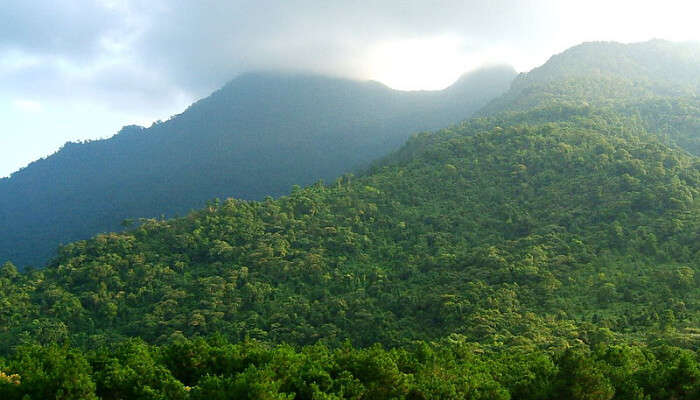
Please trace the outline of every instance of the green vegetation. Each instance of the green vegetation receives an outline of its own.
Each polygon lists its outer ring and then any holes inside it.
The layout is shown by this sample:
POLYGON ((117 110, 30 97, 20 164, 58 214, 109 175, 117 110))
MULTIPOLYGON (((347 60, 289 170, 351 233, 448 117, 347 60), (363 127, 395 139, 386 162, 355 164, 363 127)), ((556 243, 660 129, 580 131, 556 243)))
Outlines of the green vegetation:
POLYGON ((674 43, 661 40, 647 42, 627 45, 611 42, 599 42, 585 43, 554 56, 544 65, 516 78, 509 92, 493 101, 480 112, 484 114, 495 114, 505 111, 524 111, 556 105, 562 107, 591 105, 630 117, 638 117, 650 132, 657 135, 667 144, 675 144, 700 157, 700 43, 674 43))
POLYGON ((320 179, 332 180, 345 173, 353 171, 399 148, 412 133, 427 129, 438 129, 466 118, 492 99, 506 91, 516 72, 510 67, 493 67, 468 73, 452 86, 442 91, 397 91, 375 82, 361 82, 320 76, 273 73, 254 73, 241 75, 210 96, 195 103, 182 113, 148 128, 129 126, 110 139, 68 144, 52 156, 35 162, 6 179, 0 179, 0 226, 5 228, 0 236, 0 262, 11 261, 20 268, 30 265, 44 266, 59 245, 88 238, 98 233, 120 230, 123 220, 145 217, 184 215, 205 205, 207 200, 222 196, 256 200, 287 194, 294 184, 309 185, 320 179))
POLYGON ((700 242, 700 172, 696 158, 670 149, 637 131, 627 132, 627 121, 597 113, 571 111, 563 121, 536 125, 502 124, 506 120, 473 120, 456 129, 415 137, 402 151, 361 178, 343 177, 328 186, 317 184, 277 200, 212 202, 207 208, 176 220, 148 220, 128 233, 104 235, 65 246, 48 268, 16 276, 9 287, 20 292, 17 306, 27 311, 4 322, 4 344, 17 340, 38 321, 49 326, 52 334, 81 343, 136 335, 159 344, 176 331, 187 335, 220 333, 240 341, 246 337, 299 344, 351 342, 365 346, 377 342, 398 346, 410 340, 439 338, 452 333, 466 334, 472 340, 524 340, 544 344, 555 338, 580 339, 576 322, 588 321, 624 334, 677 333, 700 325, 698 281, 700 242))
POLYGON ((22 346, 0 368, 11 372, 20 370, 24 374, 0 375, 0 396, 8 400, 32 398, 89 399, 331 399, 565 399, 578 400, 609 399, 696 399, 700 394, 700 361, 694 352, 663 346, 652 348, 622 345, 600 345, 591 350, 581 347, 550 353, 519 346, 504 351, 451 339, 436 343, 417 342, 400 349, 387 350, 378 345, 363 349, 354 348, 346 344, 334 349, 321 345, 308 346, 297 349, 287 346, 271 346, 257 342, 230 344, 219 337, 208 341, 179 339, 160 347, 149 346, 140 341, 132 340, 90 351, 85 355, 61 346, 22 346))
POLYGON ((46 269, 20 272, 9 262, 0 269, 0 393, 6 397, 111 398, 402 399, 697 399, 700 387, 700 158, 672 144, 653 127, 667 126, 668 132, 686 132, 698 122, 698 109, 654 98, 635 103, 611 100, 610 104, 552 101, 521 111, 514 109, 472 119, 448 129, 414 136, 401 149, 358 176, 346 175, 330 183, 294 188, 288 196, 260 201, 214 200, 200 210, 178 219, 144 219, 125 233, 100 235, 62 247, 46 269))

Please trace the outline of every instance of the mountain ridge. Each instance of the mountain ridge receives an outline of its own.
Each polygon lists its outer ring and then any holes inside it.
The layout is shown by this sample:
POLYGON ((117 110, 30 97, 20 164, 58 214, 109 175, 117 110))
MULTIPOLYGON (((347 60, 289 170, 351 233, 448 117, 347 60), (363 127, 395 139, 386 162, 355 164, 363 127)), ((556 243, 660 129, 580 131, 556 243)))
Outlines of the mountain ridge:
POLYGON ((44 262, 59 244, 87 237, 99 232, 118 230, 122 220, 129 218, 182 215, 216 197, 237 197, 255 199, 285 194, 295 184, 307 185, 319 179, 331 180, 345 172, 355 170, 396 148, 413 132, 445 126, 465 118, 491 98, 503 91, 515 73, 511 68, 493 68, 488 78, 493 80, 492 86, 484 85, 483 73, 470 83, 468 75, 451 91, 405 92, 371 83, 306 74, 255 73, 240 76, 209 96, 194 103, 182 113, 148 128, 128 126, 110 139, 65 144, 55 155, 34 162, 0 182, 0 219, 9 230, 0 239, 0 259, 10 259, 21 265, 44 262))
MULTIPOLYGON (((47 268, 20 272, 9 262, 0 268, 0 355, 9 354, 8 361, 0 359, 0 394, 19 400, 26 395, 45 399, 66 388, 86 394, 78 397, 207 399, 211 398, 496 399, 629 399, 696 400, 700 389, 700 158, 670 141, 653 128, 667 124, 668 132, 686 133, 700 113, 681 97, 637 99, 632 89, 613 94, 596 75, 534 88, 521 103, 516 95, 513 109, 469 119, 444 129, 413 135, 402 147, 358 175, 346 174, 330 182, 294 188, 286 196, 261 200, 212 200, 203 208, 175 219, 143 219, 123 233, 102 234, 63 246, 47 268)), ((622 77, 615 88, 630 88, 622 77)))
POLYGON ((519 74, 513 82, 508 92, 487 105, 476 114, 486 116, 506 112, 522 111, 555 105, 562 107, 587 107, 604 108, 633 120, 639 120, 650 133, 657 135, 668 144, 676 145, 695 155, 700 157, 700 42, 684 42, 678 43, 660 40, 627 44, 615 42, 586 42, 553 56, 544 64, 527 73, 519 74))

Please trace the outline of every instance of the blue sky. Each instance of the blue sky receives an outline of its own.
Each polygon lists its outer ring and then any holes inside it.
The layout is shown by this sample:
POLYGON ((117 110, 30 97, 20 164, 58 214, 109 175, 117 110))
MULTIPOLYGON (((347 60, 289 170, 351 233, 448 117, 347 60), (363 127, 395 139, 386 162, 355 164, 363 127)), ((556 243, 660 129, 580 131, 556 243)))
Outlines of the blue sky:
POLYGON ((241 72, 258 69, 283 69, 307 71, 360 79, 374 79, 398 89, 436 89, 446 86, 464 72, 486 65, 507 63, 524 72, 546 61, 549 56, 584 41, 607 40, 629 42, 660 38, 678 41, 700 40, 700 1, 585 1, 538 0, 524 1, 444 1, 388 0, 378 1, 258 0, 243 1, 125 0, 4 0, 0 12, 0 171, 2 177, 38 158, 51 154, 67 141, 110 137, 122 126, 135 123, 145 125, 181 112, 188 104, 218 88, 241 72))

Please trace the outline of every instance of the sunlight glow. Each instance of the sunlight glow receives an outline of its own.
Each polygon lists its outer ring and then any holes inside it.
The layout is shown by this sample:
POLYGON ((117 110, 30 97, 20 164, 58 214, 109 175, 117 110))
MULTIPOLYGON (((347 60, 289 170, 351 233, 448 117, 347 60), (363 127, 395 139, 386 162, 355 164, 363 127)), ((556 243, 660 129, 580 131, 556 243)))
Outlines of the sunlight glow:
POLYGON ((700 10, 700 0, 670 0, 662 4, 654 0, 623 0, 612 2, 608 0, 591 0, 587 2, 551 2, 543 12, 543 17, 549 21, 543 31, 541 21, 533 21, 529 33, 540 42, 540 46, 523 45, 526 41, 513 40, 506 42, 495 40, 488 42, 459 33, 427 36, 395 37, 369 44, 369 50, 365 58, 366 72, 363 77, 381 82, 395 89, 406 90, 434 90, 446 88, 464 73, 488 64, 512 64, 519 72, 525 72, 544 63, 551 56, 586 41, 618 41, 624 43, 642 42, 653 39, 662 39, 674 41, 700 41, 700 25, 697 21, 700 10))
POLYGON ((371 47, 368 55, 369 73, 370 79, 381 82, 392 88, 402 90, 438 90, 449 86, 463 74, 485 63, 483 55, 468 51, 465 41, 455 36, 444 35, 433 37, 393 40, 380 42, 371 47))
POLYGON ((30 100, 18 99, 13 101, 13 106, 17 109, 21 111, 28 112, 38 112, 42 111, 42 105, 38 102, 30 100))

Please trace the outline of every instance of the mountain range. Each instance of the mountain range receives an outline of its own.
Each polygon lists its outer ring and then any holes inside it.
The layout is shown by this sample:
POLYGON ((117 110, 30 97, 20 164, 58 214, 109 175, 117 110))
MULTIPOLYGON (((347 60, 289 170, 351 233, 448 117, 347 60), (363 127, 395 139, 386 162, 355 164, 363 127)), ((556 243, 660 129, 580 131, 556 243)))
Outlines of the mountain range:
POLYGON ((260 200, 267 196, 276 197, 286 193, 295 185, 307 185, 319 180, 333 180, 339 175, 361 169, 377 158, 397 149, 410 135, 424 130, 440 128, 464 119, 495 97, 506 91, 516 72, 511 67, 493 67, 466 74, 451 86, 441 91, 396 91, 376 82, 362 82, 311 75, 274 73, 251 73, 240 76, 209 96, 195 103, 182 113, 148 128, 128 125, 110 139, 67 144, 51 156, 34 162, 0 182, 0 260, 11 260, 18 265, 41 266, 53 255, 60 244, 87 238, 97 233, 120 230, 123 220, 180 215, 203 206, 210 199, 231 197, 260 200))
POLYGON ((363 171, 293 189, 279 198, 210 200, 204 207, 176 219, 144 219, 123 232, 102 234, 63 246, 45 268, 20 271, 10 262, 0 268, 0 356, 0 394, 10 399, 55 397, 55 393, 77 393, 73 398, 436 399, 698 399, 700 391, 700 158, 696 153, 698 110, 695 106, 699 45, 654 41, 638 44, 586 43, 553 57, 544 66, 517 77, 510 89, 468 119, 439 130, 412 135, 398 150, 378 159, 363 171))

